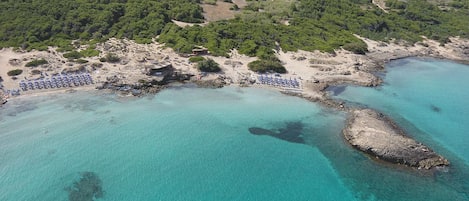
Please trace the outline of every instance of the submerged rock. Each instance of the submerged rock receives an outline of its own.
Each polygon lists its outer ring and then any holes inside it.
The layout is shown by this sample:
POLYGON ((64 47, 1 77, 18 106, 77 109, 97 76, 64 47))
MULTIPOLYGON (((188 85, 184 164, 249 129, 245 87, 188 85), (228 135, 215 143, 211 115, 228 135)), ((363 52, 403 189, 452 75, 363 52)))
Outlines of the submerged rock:
POLYGON ((436 112, 438 112, 436 113, 441 112, 441 108, 438 107, 432 104, 433 105, 430 105, 432 111, 436 112))
POLYGON ((420 168, 429 169, 440 166, 449 166, 449 161, 436 153, 424 145, 406 136, 402 130, 392 121, 382 114, 370 109, 352 111, 346 126, 343 131, 346 140, 353 146, 358 149, 382 160, 398 164, 402 164, 413 167, 420 168))
POLYGON ((104 192, 102 188, 102 182, 96 173, 90 172, 83 172, 79 181, 74 182, 73 186, 67 188, 65 189, 69 192, 69 196, 68 196, 70 201, 92 201, 96 199, 96 198, 100 198, 103 197, 104 192))
POLYGON ((258 135, 276 135, 278 134, 270 130, 262 128, 256 127, 251 127, 248 129, 251 134, 258 135))
POLYGON ((303 135, 302 134, 303 128, 303 124, 300 122, 287 122, 285 128, 279 128, 277 132, 270 130, 262 128, 256 127, 251 127, 248 129, 251 134, 258 135, 266 135, 274 137, 283 140, 295 143, 304 143, 303 135))

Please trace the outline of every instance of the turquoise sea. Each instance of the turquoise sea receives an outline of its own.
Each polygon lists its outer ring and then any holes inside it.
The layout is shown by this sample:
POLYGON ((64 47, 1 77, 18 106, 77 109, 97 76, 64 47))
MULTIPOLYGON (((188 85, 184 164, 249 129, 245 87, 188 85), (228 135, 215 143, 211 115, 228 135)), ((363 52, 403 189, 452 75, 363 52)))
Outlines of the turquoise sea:
POLYGON ((423 95, 435 96, 439 87, 445 88, 444 92, 452 91, 462 97, 469 96, 462 87, 469 85, 463 74, 469 72, 469 67, 443 61, 426 61, 410 59, 392 63, 385 76, 386 84, 378 89, 347 87, 336 97, 358 104, 363 104, 387 112, 415 137, 449 158, 453 162, 450 168, 431 173, 425 173, 407 168, 393 166, 373 160, 346 144, 341 133, 347 114, 326 108, 299 98, 282 95, 278 92, 254 88, 227 87, 220 89, 203 89, 186 86, 167 89, 153 96, 141 98, 124 98, 109 94, 100 94, 93 92, 82 92, 15 99, 0 109, 0 201, 30 201, 147 200, 208 200, 405 200, 469 200, 468 136, 467 127, 458 117, 469 117, 466 103, 455 96, 441 95, 443 100, 459 106, 456 117, 450 115, 452 109, 437 101, 423 95), (414 85, 428 85, 427 92, 404 94, 391 79, 394 71, 406 70, 398 75, 424 80, 404 81, 406 91, 414 85), (274 132, 300 135, 305 143, 294 143, 266 135, 254 135, 249 132, 252 127, 267 129, 274 132), (432 70, 438 71, 434 75, 446 77, 445 84, 456 83, 449 88, 432 83, 432 70), (419 109, 413 106, 420 104, 418 94, 424 100, 433 100, 419 109), (402 102, 394 101, 392 97, 404 99, 409 106, 400 109, 402 102), (442 71, 447 68, 457 73, 453 76, 444 75, 442 71), (401 109, 411 113, 417 113, 417 120, 402 113, 401 109), (367 102, 370 96, 377 102, 388 105, 367 102), (347 94, 359 96, 363 99, 352 99, 347 94), (437 127, 445 132, 437 133, 432 131, 437 127), (436 64, 430 68, 425 67, 425 63, 436 64), (385 89, 391 86, 394 91, 390 92, 385 89), (446 126, 449 131, 441 124, 449 122, 446 126), (432 128, 426 128, 427 121, 432 128))

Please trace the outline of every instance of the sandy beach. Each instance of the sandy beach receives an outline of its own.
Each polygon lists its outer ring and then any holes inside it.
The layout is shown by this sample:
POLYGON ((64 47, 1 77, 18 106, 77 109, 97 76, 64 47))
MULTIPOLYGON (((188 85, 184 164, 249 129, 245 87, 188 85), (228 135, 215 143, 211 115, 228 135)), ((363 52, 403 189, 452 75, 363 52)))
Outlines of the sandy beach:
MULTIPOLYGON (((211 58, 218 63, 223 70, 219 73, 202 73, 197 70, 195 64, 190 62, 188 57, 184 57, 156 42, 149 44, 138 44, 130 40, 122 39, 112 39, 97 45, 97 49, 101 52, 99 56, 86 58, 87 63, 77 63, 64 58, 61 53, 56 51, 56 48, 50 47, 48 51, 16 51, 11 48, 0 49, 0 75, 3 79, 3 94, 7 90, 18 90, 20 80, 32 80, 47 76, 63 73, 73 74, 74 73, 87 72, 91 74, 94 84, 83 87, 89 89, 97 88, 112 79, 117 79, 120 85, 129 85, 153 81, 155 76, 148 75, 148 69, 158 65, 164 65, 171 64, 177 73, 193 75, 192 80, 208 81, 213 80, 223 80, 222 84, 235 84, 243 86, 248 86, 257 79, 258 74, 249 70, 247 64, 258 59, 239 54, 235 49, 231 52, 229 57, 216 57, 209 55, 203 55, 207 58, 211 58), (110 53, 119 57, 121 61, 114 63, 102 62, 98 59, 110 53), (44 59, 49 63, 34 67, 25 67, 26 63, 36 59, 44 59), (8 76, 7 72, 18 68, 24 72, 17 76, 8 76)), ((298 79, 301 84, 299 91, 301 96, 314 100, 323 100, 327 99, 323 89, 330 85, 346 83, 367 86, 377 86, 381 81, 372 73, 384 69, 384 64, 394 59, 415 56, 443 58, 458 61, 469 61, 469 40, 457 38, 451 38, 451 42, 443 46, 436 41, 426 39, 414 45, 408 45, 396 42, 387 43, 369 40, 365 38, 360 38, 367 43, 369 51, 366 55, 359 55, 343 50, 337 50, 335 54, 325 53, 317 51, 309 52, 300 50, 296 52, 286 52, 280 51, 275 53, 289 72, 280 76, 286 79, 298 79)), ((36 94, 56 92, 63 92, 63 89, 36 90, 20 91, 21 95, 30 94, 36 94)), ((283 90, 283 88, 265 85, 253 84, 253 86, 273 88, 283 90)), ((78 48, 85 49, 86 45, 78 48)), ((72 89, 84 88, 80 86, 72 89)))

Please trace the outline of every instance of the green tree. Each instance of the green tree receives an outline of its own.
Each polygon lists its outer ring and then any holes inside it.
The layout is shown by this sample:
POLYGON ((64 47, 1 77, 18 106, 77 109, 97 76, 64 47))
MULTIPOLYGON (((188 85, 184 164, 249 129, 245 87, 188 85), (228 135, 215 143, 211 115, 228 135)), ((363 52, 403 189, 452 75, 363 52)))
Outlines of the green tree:
POLYGON ((9 1, 0 1, 0 47, 19 47, 30 50, 35 49, 47 50, 47 46, 58 46, 66 51, 70 51, 74 49, 69 46, 71 40, 76 39, 87 41, 95 39, 102 40, 113 37, 134 39, 145 44, 159 34, 166 24, 170 23, 172 19, 188 22, 203 22, 202 9, 199 4, 200 0, 150 0, 146 1, 114 0, 96 0, 90 1, 86 0, 59 0, 9 1), (64 47, 63 40, 68 43, 64 47))

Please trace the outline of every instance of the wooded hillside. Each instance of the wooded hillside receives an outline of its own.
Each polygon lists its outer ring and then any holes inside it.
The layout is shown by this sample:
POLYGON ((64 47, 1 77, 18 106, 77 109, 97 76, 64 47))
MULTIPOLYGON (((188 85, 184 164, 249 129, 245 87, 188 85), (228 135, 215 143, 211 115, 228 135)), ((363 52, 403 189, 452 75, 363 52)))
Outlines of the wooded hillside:
POLYGON ((50 45, 65 46, 70 43, 70 39, 79 39, 88 40, 95 39, 99 40, 111 37, 123 37, 144 42, 159 34, 164 27, 171 19, 175 19, 188 22, 203 22, 202 10, 198 4, 199 0, 80 0, 0 0, 0 47, 10 46, 31 49, 43 49, 50 45))
POLYGON ((299 49, 331 52, 341 47, 359 53, 366 53, 366 45, 352 34, 356 34, 376 40, 387 41, 391 39, 400 39, 413 43, 419 41, 424 36, 445 43, 451 35, 469 38, 469 0, 453 0, 440 5, 430 3, 425 0, 409 0, 405 2, 397 0, 386 0, 387 12, 383 11, 368 0, 303 0, 284 2, 278 8, 270 1, 261 0, 251 1, 235 19, 215 22, 203 27, 197 26, 182 28, 172 23, 171 19, 189 22, 203 22, 203 16, 199 0, 0 0, 0 47, 21 47, 27 49, 44 49, 49 45, 63 47, 70 46, 70 39, 79 39, 83 41, 104 40, 110 37, 134 39, 138 42, 149 42, 158 34, 160 41, 180 52, 189 52, 196 45, 206 46, 214 55, 226 55, 230 49, 237 48, 242 54, 264 56, 273 53, 272 49, 295 50, 299 49))

